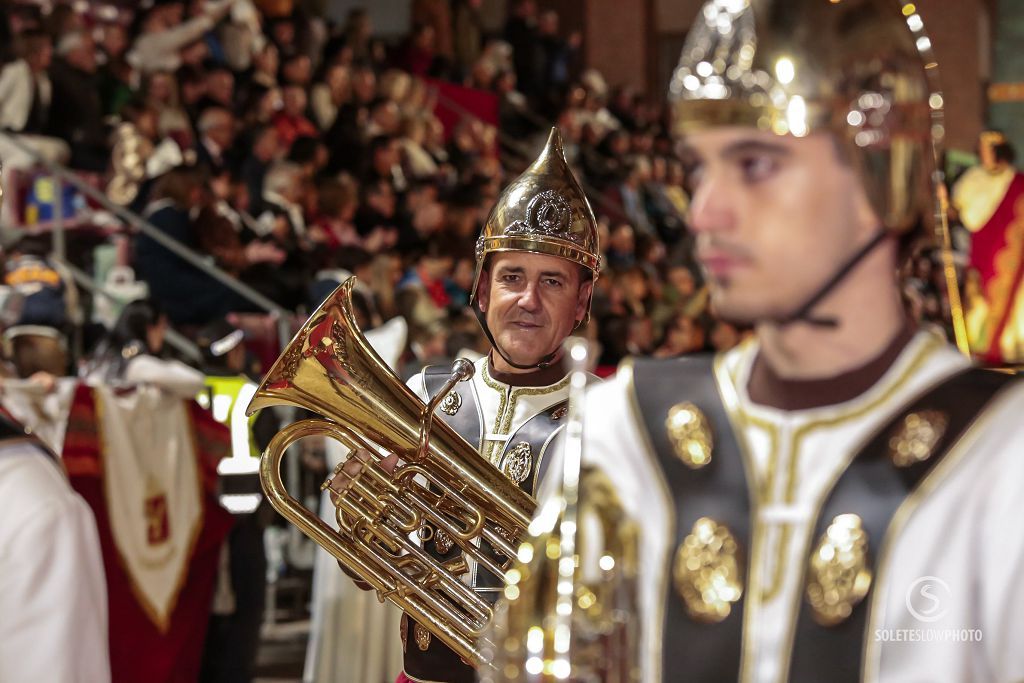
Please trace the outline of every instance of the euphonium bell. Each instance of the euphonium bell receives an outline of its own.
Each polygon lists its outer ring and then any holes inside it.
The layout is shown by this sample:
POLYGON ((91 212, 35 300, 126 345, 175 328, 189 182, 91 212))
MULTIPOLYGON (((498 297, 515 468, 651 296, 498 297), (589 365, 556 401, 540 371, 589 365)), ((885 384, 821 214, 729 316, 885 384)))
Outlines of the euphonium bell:
POLYGON ((519 545, 516 564, 506 572, 505 596, 496 609, 495 621, 481 648, 493 665, 480 673, 482 683, 532 683, 566 681, 581 683, 637 683, 640 679, 639 606, 637 576, 640 526, 626 515, 613 486, 604 473, 582 465, 582 407, 586 380, 586 341, 572 337, 566 342, 572 362, 568 415, 565 429, 561 487, 558 494, 546 500, 528 528, 529 537, 519 545))
POLYGON ((273 405, 292 405, 314 412, 323 417, 299 421, 281 430, 270 443, 261 460, 260 480, 273 507, 348 569, 375 589, 380 599, 393 602, 472 665, 484 664, 481 640, 492 617, 492 607, 460 578, 468 569, 467 558, 500 576, 504 569, 478 547, 481 538, 509 559, 515 555, 514 541, 524 533, 536 504, 533 498, 521 491, 443 421, 433 422, 433 411, 455 383, 471 375, 472 364, 460 363, 446 386, 426 405, 395 376, 368 344, 355 323, 351 299, 354 277, 333 292, 296 335, 263 380, 248 408, 248 413, 273 405), (373 456, 336 502, 337 531, 286 491, 279 470, 286 448, 306 436, 330 436, 353 450, 364 449, 373 456), (411 539, 427 542, 441 528, 463 551, 463 555, 445 563, 435 559, 411 539), (391 474, 380 465, 381 453, 397 453, 401 462, 391 474))

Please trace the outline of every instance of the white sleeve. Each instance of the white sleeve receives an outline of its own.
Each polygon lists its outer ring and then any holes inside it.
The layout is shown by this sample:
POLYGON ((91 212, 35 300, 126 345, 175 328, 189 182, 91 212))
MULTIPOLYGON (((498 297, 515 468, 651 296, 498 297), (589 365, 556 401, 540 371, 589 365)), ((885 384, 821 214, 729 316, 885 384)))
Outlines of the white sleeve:
POLYGON ((169 53, 176 53, 184 47, 197 40, 213 27, 215 22, 212 17, 204 14, 184 22, 176 27, 157 33, 146 34, 140 37, 135 43, 129 57, 143 72, 160 68, 162 59, 169 53))
POLYGON ((425 385, 424 371, 421 371, 412 376, 405 384, 425 403, 429 401, 425 385))
POLYGON ((131 360, 126 367, 124 378, 128 383, 151 384, 183 398, 193 398, 205 387, 205 377, 203 373, 179 361, 173 360, 165 360, 146 355, 139 355, 131 360))
POLYGON ((983 480, 977 481, 977 498, 984 500, 981 515, 976 528, 979 540, 977 545, 979 574, 977 586, 982 636, 981 644, 985 651, 986 669, 990 670, 992 683, 1013 683, 1024 681, 1024 656, 1020 650, 1024 640, 1024 569, 1024 536, 1021 532, 1022 504, 1021 492, 1024 488, 1024 432, 1020 422, 1021 410, 1024 406, 1024 387, 1018 386, 1013 390, 1015 395, 993 419, 994 431, 999 431, 997 451, 985 486, 983 480))
POLYGON ((20 444, 0 449, 0 490, 4 495, 0 502, 0 606, 0 681, 102 682, 110 680, 106 584, 95 518, 86 503, 72 491, 57 466, 33 447, 20 444))

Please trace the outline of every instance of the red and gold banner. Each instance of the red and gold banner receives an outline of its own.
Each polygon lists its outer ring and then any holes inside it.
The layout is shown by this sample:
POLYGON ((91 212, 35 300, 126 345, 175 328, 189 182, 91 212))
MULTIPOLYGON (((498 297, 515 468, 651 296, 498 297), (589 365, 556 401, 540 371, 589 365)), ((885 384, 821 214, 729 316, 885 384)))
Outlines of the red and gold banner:
POLYGON ((1018 173, 1014 177, 998 206, 989 219, 972 234, 970 268, 974 274, 969 274, 969 278, 977 277, 977 292, 971 292, 973 284, 969 287, 968 314, 972 351, 986 362, 997 364, 1008 364, 1024 362, 1024 340, 1019 329, 1024 306, 1024 297, 1020 296, 1024 270, 1024 175, 1018 173))
MULTIPOLYGON (((126 445, 109 443, 118 433, 109 426, 116 423, 107 412, 119 410, 106 391, 78 385, 73 396, 62 455, 72 486, 89 504, 96 516, 106 573, 109 607, 111 671, 114 681, 181 682, 197 680, 222 543, 233 521, 219 505, 215 495, 217 461, 230 454, 230 432, 196 404, 187 401, 179 408, 177 423, 181 445, 172 447, 192 461, 178 463, 179 488, 194 487, 196 506, 192 511, 164 475, 147 484, 143 480, 130 491, 115 491, 112 482, 126 483, 124 472, 114 473, 108 469, 128 466, 123 453, 114 456, 115 449, 126 445), (155 575, 175 584, 154 590, 154 577, 142 574, 154 558, 160 562, 173 561, 171 574, 155 575), (126 526, 125 521, 114 516, 137 514, 138 519, 126 526), (184 553, 181 558, 171 558, 175 552, 184 553)), ((154 439, 148 446, 158 454, 168 447, 154 439)), ((153 416, 167 425, 167 414, 153 416)), ((133 456, 144 456, 137 448, 133 456)))

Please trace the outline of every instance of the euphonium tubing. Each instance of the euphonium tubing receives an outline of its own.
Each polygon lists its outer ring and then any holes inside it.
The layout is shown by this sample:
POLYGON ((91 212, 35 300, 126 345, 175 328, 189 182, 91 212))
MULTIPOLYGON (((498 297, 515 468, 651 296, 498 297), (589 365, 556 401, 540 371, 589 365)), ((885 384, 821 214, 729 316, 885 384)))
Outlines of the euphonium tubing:
POLYGON ((397 605, 468 662, 477 665, 485 663, 481 648, 493 608, 461 579, 472 561, 501 577, 505 569, 478 549, 480 538, 509 558, 515 555, 514 541, 526 530, 536 502, 520 490, 443 421, 431 422, 430 414, 447 389, 426 406, 384 364, 362 336, 352 316, 351 296, 353 277, 341 285, 308 320, 265 377, 248 407, 249 413, 271 405, 294 405, 314 412, 323 417, 299 421, 282 429, 272 440, 261 459, 260 480, 273 507, 353 573, 376 589, 379 598, 397 605), (338 529, 334 529, 287 492, 279 472, 284 453, 295 441, 312 436, 332 437, 351 450, 363 449, 373 456, 335 502, 338 529), (428 541, 441 528, 464 553, 445 563, 433 557, 409 537, 428 541), (396 453, 402 462, 391 474, 378 464, 381 452, 396 453))

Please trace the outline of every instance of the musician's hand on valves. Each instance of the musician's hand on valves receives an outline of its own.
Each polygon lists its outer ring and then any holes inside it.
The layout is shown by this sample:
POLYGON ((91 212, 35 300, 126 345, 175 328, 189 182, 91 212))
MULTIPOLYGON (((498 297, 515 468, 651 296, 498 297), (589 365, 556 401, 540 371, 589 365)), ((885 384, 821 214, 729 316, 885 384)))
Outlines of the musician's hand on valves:
MULTIPOLYGON (((345 494, 362 472, 365 466, 375 459, 371 452, 365 449, 357 449, 342 463, 335 469, 333 476, 325 482, 324 487, 328 492, 334 505, 338 505, 341 496, 345 494)), ((349 576, 360 590, 371 590, 373 587, 339 561, 339 566, 345 574, 349 576)), ((390 454, 381 460, 379 464, 382 469, 390 475, 395 471, 399 461, 398 455, 390 454)))
MULTIPOLYGON (((331 478, 326 482, 325 487, 329 494, 333 503, 338 504, 340 496, 345 494, 362 472, 365 466, 373 462, 374 458, 371 452, 365 449, 357 449, 337 468, 331 478)), ((399 459, 396 454, 390 454, 380 460, 379 465, 388 475, 392 474, 398 465, 399 459)))

